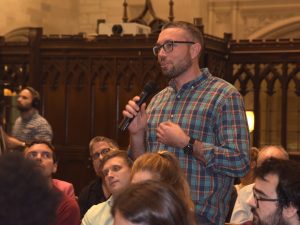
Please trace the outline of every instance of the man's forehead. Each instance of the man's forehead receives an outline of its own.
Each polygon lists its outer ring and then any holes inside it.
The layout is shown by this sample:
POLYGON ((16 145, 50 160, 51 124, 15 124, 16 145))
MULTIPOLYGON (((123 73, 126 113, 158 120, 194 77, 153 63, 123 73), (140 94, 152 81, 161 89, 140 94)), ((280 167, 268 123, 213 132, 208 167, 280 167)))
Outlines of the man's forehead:
POLYGON ((187 39, 187 35, 185 31, 186 30, 184 30, 180 28, 168 28, 166 29, 161 31, 161 32, 158 38, 157 43, 163 44, 162 43, 168 40, 174 40, 185 41, 183 40, 187 39))
POLYGON ((103 166, 103 169, 109 168, 109 167, 117 165, 122 166, 128 166, 124 159, 124 158, 116 156, 116 157, 111 158, 106 161, 103 166))
POLYGON ((27 151, 38 151, 36 150, 47 151, 52 152, 51 148, 49 148, 49 146, 45 144, 41 143, 37 144, 35 144, 29 147, 27 151))
POLYGON ((24 90, 20 91, 19 96, 21 96, 32 97, 32 95, 30 91, 26 89, 22 89, 24 90))
POLYGON ((276 193, 277 186, 279 182, 279 179, 277 174, 268 174, 263 178, 265 179, 262 179, 258 177, 255 180, 254 188, 255 190, 259 190, 267 194, 272 194, 276 193))
POLYGON ((100 149, 101 150, 105 148, 109 148, 109 144, 107 142, 101 141, 99 142, 97 142, 93 144, 92 149, 95 150, 99 150, 100 149))

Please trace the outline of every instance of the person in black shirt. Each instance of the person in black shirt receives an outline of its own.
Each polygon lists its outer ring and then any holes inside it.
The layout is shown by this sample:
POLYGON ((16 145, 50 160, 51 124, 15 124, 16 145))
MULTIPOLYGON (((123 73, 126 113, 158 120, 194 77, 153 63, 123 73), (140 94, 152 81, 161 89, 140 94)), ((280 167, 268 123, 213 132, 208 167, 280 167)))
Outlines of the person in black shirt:
POLYGON ((101 162, 105 154, 113 150, 119 149, 118 144, 113 140, 106 137, 100 136, 96 136, 90 141, 89 146, 90 157, 92 161, 94 170, 97 176, 90 184, 84 187, 79 195, 78 201, 80 208, 82 218, 87 211, 87 210, 94 205, 98 204, 107 200, 111 194, 108 190, 104 182, 102 182, 102 176, 100 168, 101 162))

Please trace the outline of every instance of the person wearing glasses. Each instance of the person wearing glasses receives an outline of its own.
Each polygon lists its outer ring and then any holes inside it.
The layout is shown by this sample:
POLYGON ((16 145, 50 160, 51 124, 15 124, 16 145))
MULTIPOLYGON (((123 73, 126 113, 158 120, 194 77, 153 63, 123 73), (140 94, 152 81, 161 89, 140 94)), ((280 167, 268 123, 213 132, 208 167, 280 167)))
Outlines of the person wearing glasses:
POLYGON ((89 144, 89 152, 90 158, 92 162, 95 173, 97 176, 91 183, 84 187, 79 195, 78 202, 80 207, 81 217, 83 217, 89 208, 90 208, 94 205, 98 204, 105 201, 109 198, 111 194, 108 189, 104 182, 102 182, 102 174, 100 168, 101 163, 104 156, 110 151, 119 149, 118 144, 113 140, 109 138, 102 136, 97 136, 92 138, 89 144))
MULTIPOLYGON (((250 199, 253 194, 253 189, 254 183, 245 186, 240 189, 237 194, 238 194, 233 210, 231 217, 230 222, 236 224, 242 224, 248 221, 252 221, 253 215, 251 211, 251 208, 248 203, 249 197, 250 199)), ((280 146, 275 146, 269 145, 271 146, 265 146, 260 149, 258 155, 256 164, 256 168, 254 170, 258 167, 262 165, 263 162, 270 158, 275 158, 284 160, 288 160, 289 159, 289 155, 288 154, 284 148, 280 146)))
POLYGON ((203 48, 203 35, 197 27, 187 22, 171 22, 164 25, 152 52, 157 58, 163 75, 169 79, 169 85, 153 97, 147 108, 145 103, 139 107, 136 103, 139 99, 138 95, 128 102, 123 111, 123 117, 134 118, 128 128, 130 135, 130 154, 136 158, 145 152, 155 152, 165 149, 173 153, 178 157, 181 167, 189 182, 192 198, 195 204, 195 211, 199 224, 211 224, 223 225, 228 211, 228 207, 235 177, 242 177, 249 171, 249 134, 243 100, 241 95, 234 86, 223 80, 212 75, 207 68, 201 69, 199 65, 200 54, 203 48))
POLYGON ((256 177, 254 186, 253 187, 253 195, 248 202, 252 209, 253 215, 252 225, 300 225, 300 163, 290 160, 284 160, 271 158, 262 163, 262 165, 256 169, 255 173, 256 177))
POLYGON ((105 182, 111 194, 107 201, 98 204, 91 207, 86 213, 82 219, 81 225, 113 225, 114 222, 113 217, 111 214, 111 208, 115 197, 117 196, 130 185, 130 177, 131 169, 133 162, 128 156, 127 151, 121 150, 114 150, 105 155, 101 164, 101 168, 103 176, 103 182, 105 182))
POLYGON ((43 174, 48 178, 50 187, 51 187, 58 192, 61 193, 61 197, 59 203, 56 213, 56 220, 55 225, 80 225, 80 210, 77 202, 74 197, 69 196, 58 188, 52 180, 52 176, 57 170, 57 158, 55 153, 55 149, 49 142, 41 140, 37 140, 30 143, 24 151, 23 155, 24 153, 25 158, 33 160, 38 163, 38 164, 42 170, 43 174))

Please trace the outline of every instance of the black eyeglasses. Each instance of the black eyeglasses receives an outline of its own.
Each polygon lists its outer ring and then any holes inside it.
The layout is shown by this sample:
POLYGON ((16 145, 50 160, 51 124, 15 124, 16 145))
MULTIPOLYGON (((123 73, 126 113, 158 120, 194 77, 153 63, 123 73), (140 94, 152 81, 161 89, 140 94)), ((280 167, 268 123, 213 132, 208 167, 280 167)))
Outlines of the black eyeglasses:
POLYGON ((97 160, 100 156, 101 154, 102 156, 108 153, 108 151, 109 153, 111 149, 109 148, 105 148, 103 149, 99 152, 95 152, 97 153, 92 154, 92 158, 93 160, 97 160))
POLYGON ((259 201, 263 201, 276 202, 280 200, 278 199, 274 199, 262 198, 256 195, 255 190, 253 190, 253 195, 255 202, 257 208, 259 208, 259 201))
POLYGON ((174 45, 175 44, 195 44, 195 42, 187 41, 174 41, 171 40, 167 41, 161 45, 158 45, 158 44, 153 47, 153 53, 156 57, 157 56, 161 49, 162 47, 163 49, 166 53, 169 53, 173 51, 174 45))

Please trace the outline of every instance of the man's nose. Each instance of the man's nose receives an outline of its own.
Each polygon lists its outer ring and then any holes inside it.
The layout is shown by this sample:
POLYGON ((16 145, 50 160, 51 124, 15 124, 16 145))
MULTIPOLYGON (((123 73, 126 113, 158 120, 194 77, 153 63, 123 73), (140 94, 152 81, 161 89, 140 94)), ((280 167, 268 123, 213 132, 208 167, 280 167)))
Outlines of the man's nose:
POLYGON ((252 208, 256 208, 257 207, 256 202, 252 193, 251 195, 246 201, 248 205, 252 208))

